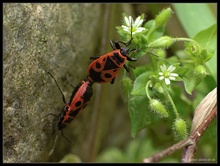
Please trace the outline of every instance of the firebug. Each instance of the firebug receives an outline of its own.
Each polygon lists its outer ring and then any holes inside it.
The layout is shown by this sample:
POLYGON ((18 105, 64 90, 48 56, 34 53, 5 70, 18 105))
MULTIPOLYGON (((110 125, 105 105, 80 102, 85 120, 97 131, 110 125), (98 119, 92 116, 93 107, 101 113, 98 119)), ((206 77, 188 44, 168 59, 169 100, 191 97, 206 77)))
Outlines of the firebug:
POLYGON ((131 61, 137 61, 137 59, 129 57, 129 53, 135 49, 130 50, 128 47, 130 45, 133 38, 132 37, 132 31, 131 33, 131 39, 126 43, 119 41, 114 42, 110 40, 111 47, 113 48, 113 51, 110 52, 99 57, 90 57, 90 59, 95 60, 89 65, 88 70, 88 74, 89 72, 88 79, 92 82, 94 82, 102 84, 103 83, 111 82, 111 84, 113 84, 116 76, 122 67, 124 67, 125 68, 127 72, 129 72, 128 67, 125 65, 126 61, 126 60, 131 61), (125 46, 123 47, 121 47, 119 43, 121 43, 125 46))
MULTIPOLYGON (((57 82, 53 76, 48 72, 49 74, 54 80, 58 88, 61 93, 63 101, 65 105, 57 117, 58 117, 58 130, 62 130, 64 128, 82 111, 88 104, 93 94, 92 82, 91 82, 87 79, 83 79, 74 89, 70 98, 69 102, 67 104, 65 97, 60 88, 57 82)), ((65 138, 69 141, 66 137, 65 138)), ((52 115, 54 114, 49 114, 52 115)), ((63 136, 63 133, 62 134, 63 136)))

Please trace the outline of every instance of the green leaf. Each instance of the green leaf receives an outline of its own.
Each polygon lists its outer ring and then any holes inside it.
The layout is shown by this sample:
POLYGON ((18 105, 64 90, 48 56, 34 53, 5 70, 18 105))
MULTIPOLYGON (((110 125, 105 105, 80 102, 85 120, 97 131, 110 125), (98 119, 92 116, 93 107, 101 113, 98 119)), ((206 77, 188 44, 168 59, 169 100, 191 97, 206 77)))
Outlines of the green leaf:
MULTIPOLYGON (((151 71, 150 70, 149 66, 150 67, 149 65, 141 65, 143 66, 138 66, 134 69, 136 70, 132 70, 133 72, 134 77, 135 79, 139 76, 147 71, 151 71)), ((143 59, 140 58, 139 60, 141 61, 143 59)))
POLYGON ((142 129, 145 128, 153 122, 157 120, 160 117, 156 115, 151 111, 149 109, 149 101, 147 97, 145 96, 134 96, 130 98, 128 104, 128 109, 130 117, 131 123, 131 136, 134 137, 135 137, 138 132, 142 129))
MULTIPOLYGON (((200 93, 203 95, 203 99, 205 95, 212 90, 217 86, 215 81, 214 78, 208 75, 207 75, 201 83, 196 87, 197 93, 197 94, 200 93)), ((197 104, 199 104, 198 102, 197 104)))
MULTIPOLYGON (((217 63, 216 56, 212 56, 215 55, 217 46, 217 29, 216 24, 215 24, 210 27, 198 33, 194 38, 201 46, 202 49, 206 49, 207 55, 204 52, 204 56, 208 56, 203 58, 206 60, 206 61, 211 58, 211 63, 209 60, 206 64, 214 79, 216 80, 217 78, 217 63), (210 57, 214 57, 212 58, 210 57)), ((203 81, 204 77, 199 77, 199 76, 194 74, 194 68, 195 67, 191 66, 189 71, 185 74, 183 78, 185 87, 187 92, 190 94, 198 85, 199 83, 203 81)))
POLYGON ((214 78, 216 83, 217 83, 217 49, 211 59, 207 62, 206 61, 206 65, 209 70, 210 75, 214 78))
POLYGON ((145 89, 147 83, 149 79, 150 73, 151 72, 146 72, 142 74, 137 77, 134 83, 133 88, 131 92, 132 95, 135 95, 146 96, 145 89))
POLYGON ((146 37, 147 37, 147 41, 150 42, 151 42, 158 38, 162 36, 165 30, 165 25, 157 26, 156 28, 155 24, 155 20, 149 20, 149 21, 145 23, 144 27, 147 29, 149 29, 148 33, 146 37))
POLYGON ((193 39, 197 41, 199 44, 200 42, 200 44, 203 49, 207 49, 208 52, 210 52, 214 53, 216 49, 217 45, 217 25, 215 24, 211 26, 206 29, 205 29, 201 31, 197 34, 196 35, 193 39))
POLYGON ((209 4, 205 3, 193 3, 195 4, 189 3, 175 3, 173 4, 172 4, 176 14, 179 20, 184 28, 186 32, 190 38, 194 37, 198 32, 209 27, 217 22, 217 20, 213 13, 210 9, 209 4))
POLYGON ((156 27, 153 32, 149 35, 148 42, 151 42, 159 38, 163 35, 165 30, 165 26, 159 26, 161 27, 156 27))
POLYGON ((194 40, 196 40, 200 44, 203 49, 207 49, 208 54, 206 59, 210 61, 206 62, 206 65, 214 79, 217 80, 217 46, 217 25, 215 24, 210 27, 198 33, 194 38, 194 40))
POLYGON ((123 77, 121 81, 120 82, 121 88, 123 95, 125 101, 127 101, 130 95, 130 93, 132 89, 132 82, 130 78, 128 77, 123 77))
POLYGON ((187 93, 191 94, 193 90, 194 90, 196 86, 203 81, 204 77, 200 77, 195 74, 194 72, 194 68, 192 68, 184 75, 183 79, 184 85, 187 92, 187 93))

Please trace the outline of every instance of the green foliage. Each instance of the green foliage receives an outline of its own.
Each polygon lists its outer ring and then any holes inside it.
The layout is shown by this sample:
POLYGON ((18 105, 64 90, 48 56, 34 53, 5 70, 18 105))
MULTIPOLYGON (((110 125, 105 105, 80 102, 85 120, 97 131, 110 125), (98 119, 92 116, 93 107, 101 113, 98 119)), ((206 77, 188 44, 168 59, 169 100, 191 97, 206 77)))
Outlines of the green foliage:
POLYGON ((177 137, 180 137, 182 139, 186 138, 187 134, 186 124, 184 120, 180 118, 176 119, 175 120, 175 121, 173 125, 173 127, 177 137))
POLYGON ((149 78, 152 74, 152 72, 145 72, 143 73, 137 77, 134 83, 133 88, 131 92, 131 95, 140 96, 145 96, 146 94, 145 90, 147 81, 149 80, 149 78))
POLYGON ((154 99, 150 99, 149 105, 151 110, 152 110, 158 114, 159 115, 161 116, 159 117, 164 117, 165 118, 169 116, 168 113, 165 108, 163 104, 158 100, 154 99))
POLYGON ((194 38, 195 41, 199 42, 201 46, 203 49, 202 53, 203 53, 201 58, 205 60, 204 61, 206 64, 207 69, 209 70, 209 74, 211 74, 214 79, 217 80, 217 72, 216 74, 217 68, 217 57, 216 53, 217 49, 217 25, 215 24, 210 27, 204 30, 203 30, 197 34, 194 38))
POLYGON ((190 4, 184 3, 176 3, 172 4, 173 8, 174 6, 175 12, 184 29, 187 33, 189 37, 194 37, 196 34, 204 29, 206 29, 212 25, 216 23, 216 19, 213 14, 208 4, 202 3, 188 3, 190 4))
POLYGON ((216 24, 198 33, 193 39, 199 43, 199 48, 196 49, 198 51, 193 50, 194 48, 192 43, 187 43, 186 48, 188 54, 189 51, 191 55, 190 55, 193 60, 194 63, 185 65, 189 69, 188 71, 183 78, 186 91, 190 94, 198 85, 198 84, 202 82, 206 74, 212 74, 213 78, 216 80, 217 75, 214 75, 215 72, 210 73, 206 72, 206 67, 211 71, 217 71, 217 63, 210 64, 207 66, 204 64, 208 61, 214 56, 216 56, 215 51, 217 47, 217 29, 216 24))
MULTIPOLYGON (((214 77, 210 80, 216 80, 216 63, 212 64, 208 63, 210 60, 214 61, 215 59, 217 44, 217 28, 215 23, 205 29, 201 29, 196 33, 194 38, 171 37, 164 34, 164 31, 166 24, 171 16, 172 12, 171 8, 165 8, 155 18, 154 20, 148 20, 142 27, 143 19, 143 14, 134 20, 130 15, 129 17, 124 14, 124 19, 126 23, 120 27, 116 27, 122 39, 128 39, 132 30, 132 39, 131 48, 135 48, 138 50, 131 53, 130 55, 140 59, 141 60, 147 53, 150 63, 142 64, 136 67, 133 73, 134 78, 133 85, 131 80, 129 80, 129 88, 126 89, 126 86, 122 86, 122 91, 126 92, 126 96, 128 103, 128 109, 131 121, 131 134, 133 138, 140 130, 152 125, 162 117, 168 117, 167 119, 171 121, 178 121, 183 116, 186 120, 188 117, 182 113, 180 103, 192 109, 193 102, 189 102, 184 94, 184 90, 180 91, 175 89, 181 88, 179 82, 183 82, 186 93, 190 94, 209 76, 214 77), (182 55, 177 54, 167 58, 165 54, 155 54, 170 47, 177 42, 183 42, 185 47, 182 51, 182 55)), ((185 134, 179 134, 182 138, 186 136, 187 131, 184 130, 185 134)), ((186 124, 184 121, 185 129, 186 130, 186 124)), ((212 85, 216 85, 216 83, 212 83, 212 85)), ((183 122, 182 124, 177 126, 183 126, 183 122)))
MULTIPOLYGON (((130 141, 127 145, 123 150, 113 147, 108 148, 100 154, 96 160, 96 162, 110 163, 114 162, 119 163, 135 163, 139 162, 138 163, 142 162, 144 158, 156 152, 156 150, 151 141, 146 136, 142 136, 130 141)), ((171 157, 169 157, 163 162, 178 162, 177 160, 171 157)))
MULTIPOLYGON (((155 19, 149 20, 143 24, 144 14, 140 15, 137 20, 124 14, 123 15, 125 21, 122 26, 117 26, 118 33, 124 42, 130 40, 131 32, 132 30, 132 42, 128 47, 138 49, 130 53, 129 57, 134 57, 139 59, 135 68, 132 72, 133 79, 124 73, 125 76, 121 82, 121 88, 128 104, 128 111, 130 116, 131 128, 131 136, 136 138, 128 143, 124 151, 114 148, 110 148, 101 153, 97 161, 102 162, 141 162, 143 158, 152 155, 155 151, 154 145, 164 140, 161 144, 171 145, 170 140, 181 139, 186 138, 190 128, 193 112, 195 108, 199 103, 212 89, 216 87, 217 79, 217 30, 216 19, 212 14, 206 4, 173 4, 173 8, 175 9, 175 13, 169 8, 164 9, 156 15, 155 19), (166 25, 172 15, 176 13, 189 38, 175 37, 169 36, 165 34, 166 25), (172 56, 167 56, 167 48, 171 47, 178 42, 182 42, 184 46, 184 50, 175 50, 172 56), (138 134, 146 128, 153 132, 145 138, 139 139, 138 134), (196 92, 192 97, 193 92, 196 92)), ((208 156, 215 155, 217 153, 211 153, 216 147, 210 147, 206 145, 210 152, 208 156)), ((212 133, 215 137, 216 126, 212 125, 214 127, 206 133, 212 133)), ((202 142, 208 138, 204 137, 202 142)), ((212 143, 216 143, 216 140, 212 143)))
POLYGON ((131 121, 131 136, 134 137, 141 129, 145 128, 159 119, 159 116, 155 116, 153 112, 149 109, 149 102, 146 96, 132 96, 129 101, 128 104, 128 110, 130 115, 131 121))

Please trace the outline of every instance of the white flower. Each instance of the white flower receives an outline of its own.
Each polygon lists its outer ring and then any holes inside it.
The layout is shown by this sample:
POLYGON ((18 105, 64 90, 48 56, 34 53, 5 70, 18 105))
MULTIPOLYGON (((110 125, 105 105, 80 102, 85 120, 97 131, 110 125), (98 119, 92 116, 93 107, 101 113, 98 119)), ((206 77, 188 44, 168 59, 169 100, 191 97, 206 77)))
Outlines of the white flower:
POLYGON ((146 29, 144 27, 140 27, 144 20, 143 18, 142 20, 140 16, 139 15, 134 22, 133 19, 131 16, 128 17, 124 17, 125 22, 126 26, 122 25, 123 30, 129 32, 130 34, 131 30, 131 26, 132 28, 132 34, 138 33, 143 31, 144 30, 146 29))
POLYGON ((159 80, 163 80, 164 79, 166 84, 168 85, 170 84, 170 80, 175 80, 176 78, 174 77, 178 77, 178 74, 176 73, 172 73, 176 68, 172 65, 168 67, 168 70, 166 66, 167 65, 163 65, 161 66, 160 67, 160 68, 162 72, 159 72, 160 78, 159 76, 159 80))

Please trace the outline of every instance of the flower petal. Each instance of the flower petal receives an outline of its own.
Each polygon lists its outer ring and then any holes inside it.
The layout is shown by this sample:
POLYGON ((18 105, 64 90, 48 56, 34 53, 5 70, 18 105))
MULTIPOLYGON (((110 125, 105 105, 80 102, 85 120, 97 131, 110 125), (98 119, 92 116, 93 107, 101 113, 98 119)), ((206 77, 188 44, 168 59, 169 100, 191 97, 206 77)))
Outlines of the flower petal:
POLYGON ((175 77, 179 76, 178 75, 177 73, 170 73, 170 76, 175 77))
POLYGON ((129 27, 122 25, 122 29, 123 28, 125 29, 129 27))
POLYGON ((175 70, 177 68, 172 65, 168 67, 167 71, 171 72, 175 70))
POLYGON ((127 25, 131 26, 133 22, 133 19, 130 15, 129 18, 129 24, 127 25))
POLYGON ((138 17, 137 17, 134 23, 134 26, 137 27, 141 24, 139 24, 140 20, 140 16, 138 17))
POLYGON ((163 73, 161 72, 159 72, 159 75, 163 75, 163 73))
POLYGON ((168 86, 170 84, 170 80, 167 78, 165 78, 165 82, 168 86))
POLYGON ((159 79, 159 80, 163 80, 164 78, 164 76, 160 76, 159 79))
POLYGON ((175 80, 177 78, 170 76, 169 79, 171 80, 175 80))
POLYGON ((165 65, 161 65, 160 68, 162 72, 166 71, 166 66, 165 65))
POLYGON ((126 31, 130 32, 130 28, 126 26, 122 25, 123 30, 126 31))
POLYGON ((125 23, 127 26, 130 26, 130 23, 128 17, 124 17, 125 23))
POLYGON ((136 29, 136 32, 141 32, 146 29, 144 28, 140 27, 136 29))

